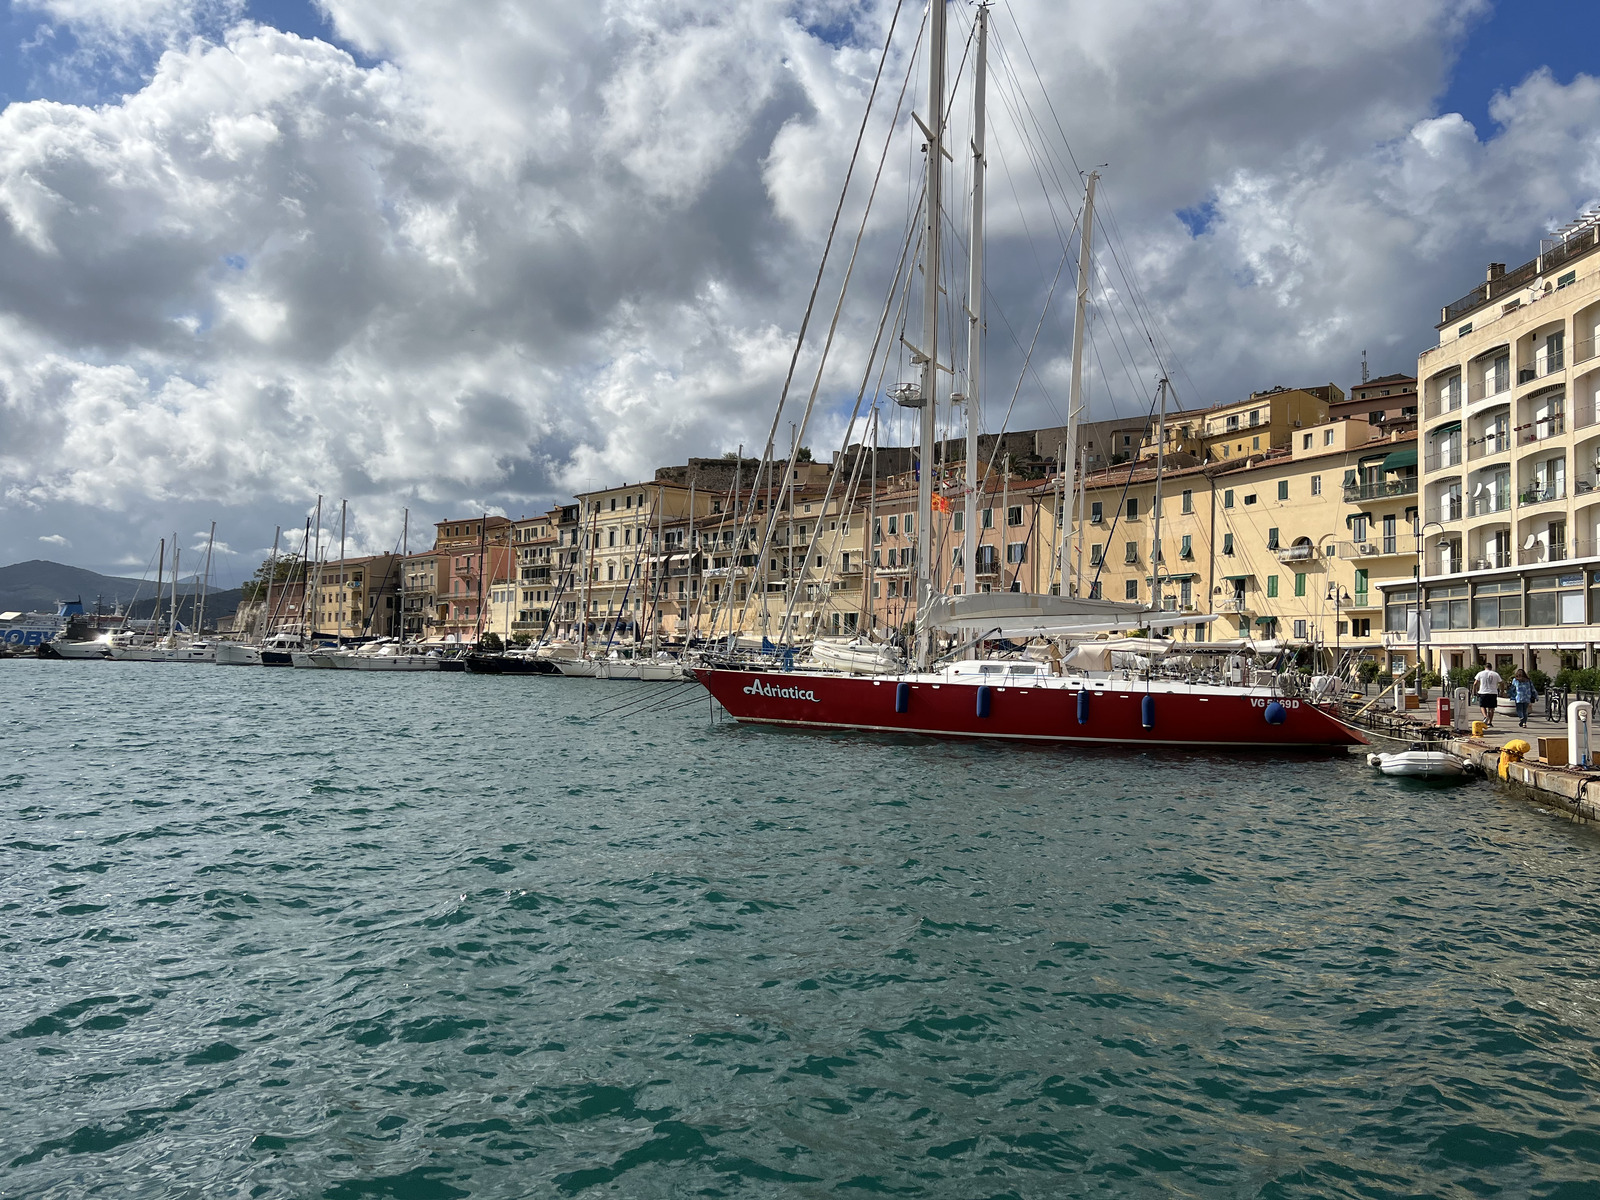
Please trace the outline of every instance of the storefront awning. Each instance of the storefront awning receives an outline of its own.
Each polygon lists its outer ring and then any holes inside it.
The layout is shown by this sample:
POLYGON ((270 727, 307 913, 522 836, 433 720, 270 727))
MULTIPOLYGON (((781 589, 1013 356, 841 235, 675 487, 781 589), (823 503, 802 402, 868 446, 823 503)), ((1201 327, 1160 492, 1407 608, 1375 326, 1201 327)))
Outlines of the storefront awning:
POLYGON ((1394 451, 1385 457, 1382 465, 1384 471, 1396 471, 1416 466, 1418 457, 1415 446, 1406 449, 1394 451))
POLYGON ((1434 435, 1446 434, 1459 431, 1463 424, 1459 421, 1455 421, 1437 427, 1430 431, 1434 435))

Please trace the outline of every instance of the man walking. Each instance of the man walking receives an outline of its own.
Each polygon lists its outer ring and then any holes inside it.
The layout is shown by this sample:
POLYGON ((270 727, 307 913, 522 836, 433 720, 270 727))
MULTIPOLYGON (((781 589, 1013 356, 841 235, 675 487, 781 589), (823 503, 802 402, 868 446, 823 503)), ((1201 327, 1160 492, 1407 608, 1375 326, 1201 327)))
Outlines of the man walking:
POLYGON ((1502 679, 1493 669, 1485 663, 1482 670, 1474 677, 1474 687, 1478 697, 1478 703, 1482 712, 1486 728, 1493 728, 1493 719, 1499 696, 1502 679))

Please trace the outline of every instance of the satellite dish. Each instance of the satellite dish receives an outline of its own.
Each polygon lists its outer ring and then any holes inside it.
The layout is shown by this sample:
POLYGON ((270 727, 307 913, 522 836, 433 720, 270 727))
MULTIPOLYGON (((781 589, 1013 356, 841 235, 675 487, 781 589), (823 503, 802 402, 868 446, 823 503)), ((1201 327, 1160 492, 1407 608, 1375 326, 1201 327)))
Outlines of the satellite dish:
POLYGON ((1529 535, 1524 544, 1524 550, 1532 550, 1537 543, 1537 535, 1529 535))
POLYGON ((1480 482, 1475 485, 1472 495, 1475 498, 1480 495, 1484 489, 1484 485, 1480 482))

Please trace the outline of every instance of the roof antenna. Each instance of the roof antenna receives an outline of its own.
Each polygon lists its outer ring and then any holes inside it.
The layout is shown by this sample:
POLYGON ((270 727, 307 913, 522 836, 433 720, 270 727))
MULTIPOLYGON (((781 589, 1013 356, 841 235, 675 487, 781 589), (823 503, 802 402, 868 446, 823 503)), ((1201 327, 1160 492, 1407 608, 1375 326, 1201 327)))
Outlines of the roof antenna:
POLYGON ((1361 379, 1362 384, 1366 384, 1370 378, 1367 355, 1367 350, 1363 349, 1362 354, 1361 379))

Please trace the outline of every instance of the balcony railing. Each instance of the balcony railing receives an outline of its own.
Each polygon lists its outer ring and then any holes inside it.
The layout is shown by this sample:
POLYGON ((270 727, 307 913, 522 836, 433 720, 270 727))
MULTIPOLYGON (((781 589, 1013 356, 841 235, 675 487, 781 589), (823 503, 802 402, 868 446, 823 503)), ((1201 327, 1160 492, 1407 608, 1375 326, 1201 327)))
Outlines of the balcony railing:
POLYGON ((1375 538, 1366 542, 1345 541, 1338 543, 1339 558, 1354 560, 1414 553, 1414 549, 1402 549, 1398 538, 1375 538))
POLYGON ((1511 449, 1512 441, 1509 431, 1492 433, 1470 440, 1467 447, 1469 461, 1473 461, 1507 452, 1511 449))
POLYGON ((1270 547, 1275 551, 1278 561, 1284 563, 1307 561, 1316 558, 1316 548, 1312 545, 1306 544, 1304 545, 1293 545, 1285 547, 1270 547))
POLYGON ((1523 506, 1529 506, 1566 499, 1566 492, 1564 484, 1545 487, 1530 487, 1525 489, 1520 493, 1518 503, 1523 506))
POLYGON ((1357 503, 1389 497, 1396 497, 1416 494, 1418 487, 1418 479, 1414 475, 1400 478, 1378 481, 1370 481, 1344 485, 1344 502, 1349 503, 1357 503))
POLYGON ((1568 546, 1564 543, 1555 543, 1547 548, 1540 543, 1529 549, 1518 549, 1517 560, 1518 565, 1531 565, 1543 563, 1554 563, 1566 561, 1568 557, 1568 546))
POLYGON ((1558 414, 1551 417, 1535 420, 1530 427, 1523 430, 1522 440, 1524 444, 1540 441, 1565 433, 1566 429, 1564 414, 1558 414))
POLYGON ((1430 419, 1455 411, 1459 411, 1462 406, 1460 391, 1451 392, 1444 392, 1428 398, 1424 406, 1425 418, 1430 419))
POLYGON ((1449 523, 1461 520, 1464 512, 1464 504, 1461 496, 1457 494, 1447 498, 1436 505, 1428 507, 1425 511, 1424 521, 1428 522, 1449 523))
POLYGON ((1573 429, 1579 429, 1586 428, 1597 423, 1597 407, 1592 396, 1577 400, 1573 415, 1573 429))
POLYGON ((1511 566, 1512 556, 1509 549, 1503 551, 1491 549, 1483 552, 1471 561, 1470 570, 1477 570, 1501 569, 1511 566))
POLYGON ((1248 614, 1252 611, 1247 600, 1236 598, 1228 598, 1220 602, 1217 607, 1219 612, 1230 614, 1248 614))
POLYGON ((1565 354, 1563 348, 1550 353, 1539 353, 1534 359, 1519 361, 1517 372, 1517 384, 1522 386, 1565 369, 1565 354))
POLYGON ((1592 337, 1575 341, 1572 347, 1571 362, 1575 365, 1588 361, 1596 356, 1598 339, 1592 337))
POLYGON ((1467 396, 1469 405, 1508 394, 1511 390, 1509 379, 1509 371, 1507 377, 1503 382, 1495 375, 1487 373, 1480 379, 1469 382, 1467 396))
POLYGON ((1510 494, 1508 489, 1492 494, 1486 494, 1473 498, 1469 505, 1470 516, 1477 517, 1509 511, 1510 507, 1510 494))
POLYGON ((1347 602, 1343 603, 1342 607, 1345 611, 1376 608, 1381 606, 1374 602, 1371 593, 1367 591, 1358 591, 1351 594, 1351 599, 1347 602))
POLYGON ((1459 555, 1444 555, 1433 553, 1428 555, 1425 561, 1425 574, 1431 577, 1456 574, 1464 571, 1464 558, 1459 555))
POLYGON ((1465 461, 1461 445, 1457 441, 1443 445, 1426 455, 1424 461, 1425 470, 1429 473, 1461 465, 1465 461))

